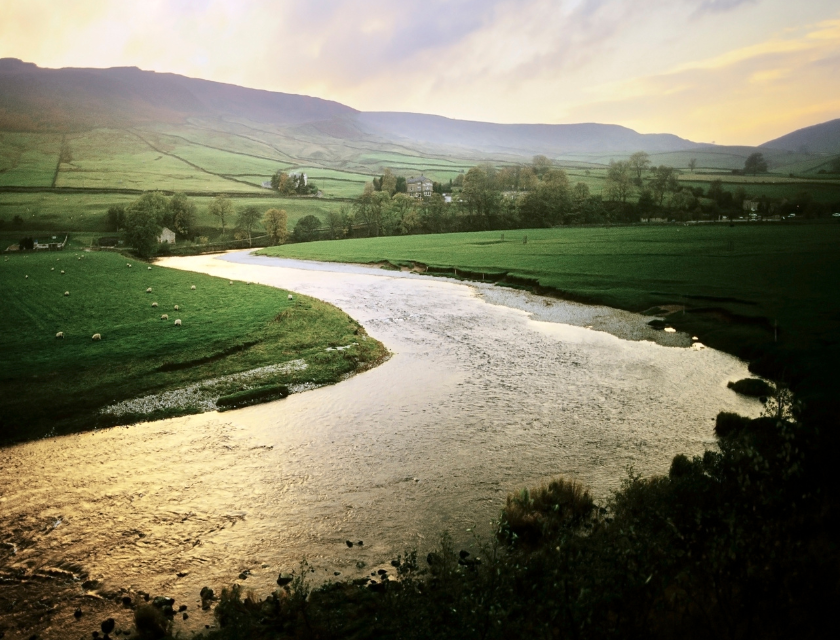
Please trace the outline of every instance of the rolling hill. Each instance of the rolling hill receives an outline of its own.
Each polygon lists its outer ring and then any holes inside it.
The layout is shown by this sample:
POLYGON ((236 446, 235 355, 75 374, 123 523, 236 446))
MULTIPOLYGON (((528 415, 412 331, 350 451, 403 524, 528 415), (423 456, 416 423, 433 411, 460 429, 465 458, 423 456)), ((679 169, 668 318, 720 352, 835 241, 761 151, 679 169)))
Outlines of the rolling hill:
POLYGON ((814 154, 835 154, 840 153, 840 118, 800 129, 760 145, 761 148, 775 149, 814 154))

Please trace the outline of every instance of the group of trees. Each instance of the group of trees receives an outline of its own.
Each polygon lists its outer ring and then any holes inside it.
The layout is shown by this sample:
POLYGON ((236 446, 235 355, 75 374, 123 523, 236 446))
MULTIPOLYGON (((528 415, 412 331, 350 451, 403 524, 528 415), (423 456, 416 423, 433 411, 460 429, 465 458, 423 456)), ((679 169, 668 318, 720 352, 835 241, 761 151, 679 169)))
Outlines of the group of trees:
POLYGON ((318 190, 315 184, 308 180, 303 172, 297 173, 287 173, 279 170, 271 177, 271 187, 284 195, 309 195, 317 193, 318 190))
MULTIPOLYGON (((154 254, 162 227, 172 228, 181 238, 190 238, 194 232, 197 212, 196 205, 186 195, 178 193, 169 198, 157 191, 145 194, 127 206, 116 205, 109 208, 107 216, 110 225, 115 231, 124 230, 127 244, 135 249, 140 256, 148 257, 154 254)), ((281 244, 287 240, 287 214, 284 210, 270 209, 263 213, 257 206, 248 205, 236 210, 228 196, 222 194, 213 199, 206 210, 219 221, 224 239, 228 223, 235 223, 237 230, 237 238, 246 239, 251 245, 254 231, 261 223, 273 244, 281 244)))

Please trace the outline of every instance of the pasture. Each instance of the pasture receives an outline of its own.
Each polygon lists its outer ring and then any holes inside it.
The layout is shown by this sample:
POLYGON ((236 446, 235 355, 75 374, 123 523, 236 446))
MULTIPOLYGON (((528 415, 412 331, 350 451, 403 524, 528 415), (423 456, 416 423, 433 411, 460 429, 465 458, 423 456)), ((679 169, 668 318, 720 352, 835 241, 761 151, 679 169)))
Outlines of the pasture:
POLYGON ((141 396, 179 389, 195 382, 303 359, 307 368, 266 374, 246 384, 234 381, 219 386, 219 396, 266 385, 335 382, 359 364, 372 362, 383 356, 383 347, 374 340, 360 340, 358 324, 334 306, 297 294, 289 301, 287 291, 164 268, 130 260, 116 253, 63 251, 10 255, 0 260, 0 281, 4 295, 3 330, 0 337, 0 441, 5 443, 138 420, 199 411, 198 406, 116 417, 99 414, 104 406, 141 396), (326 347, 347 345, 356 342, 361 345, 341 352, 327 352, 326 347), (101 334, 101 341, 91 340, 95 333, 101 334))
POLYGON ((389 262, 396 265, 422 264, 445 275, 479 279, 486 278, 572 299, 665 316, 671 311, 668 321, 699 337, 703 342, 749 359, 765 357, 764 373, 773 367, 809 367, 836 376, 828 356, 837 358, 840 344, 840 305, 836 293, 840 277, 840 259, 836 253, 840 238, 840 224, 741 223, 733 227, 723 224, 596 228, 564 228, 392 237, 315 242, 262 249, 264 255, 358 263, 389 262))

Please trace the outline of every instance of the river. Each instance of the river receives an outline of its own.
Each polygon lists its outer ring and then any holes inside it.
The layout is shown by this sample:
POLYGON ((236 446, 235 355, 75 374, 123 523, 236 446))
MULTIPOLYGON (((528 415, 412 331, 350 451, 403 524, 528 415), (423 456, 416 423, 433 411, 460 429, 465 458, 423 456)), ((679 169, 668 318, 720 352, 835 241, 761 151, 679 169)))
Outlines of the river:
MULTIPOLYGON (((360 266, 308 263, 238 254, 164 259, 161 265, 285 288, 331 302, 347 312, 393 352, 387 363, 338 384, 290 396, 281 401, 221 414, 212 413, 33 442, 0 450, 0 542, 11 555, 2 562, 5 570, 86 572, 111 591, 143 589, 172 596, 194 609, 202 585, 218 588, 235 580, 267 594, 279 572, 295 568, 302 557, 308 558, 318 579, 365 575, 408 547, 429 548, 446 528, 465 546, 474 530, 485 537, 508 492, 561 474, 582 480, 601 500, 619 486, 629 467, 644 475, 666 472, 675 453, 699 454, 714 445, 713 420, 721 409, 757 416, 761 406, 726 389, 727 381, 749 376, 745 362, 711 349, 691 349, 689 336, 652 331, 640 315, 540 298, 523 292, 360 266)), ((211 618, 198 613, 178 628, 202 628, 211 618)), ((52 616, 55 630, 70 619, 68 612, 52 616)))

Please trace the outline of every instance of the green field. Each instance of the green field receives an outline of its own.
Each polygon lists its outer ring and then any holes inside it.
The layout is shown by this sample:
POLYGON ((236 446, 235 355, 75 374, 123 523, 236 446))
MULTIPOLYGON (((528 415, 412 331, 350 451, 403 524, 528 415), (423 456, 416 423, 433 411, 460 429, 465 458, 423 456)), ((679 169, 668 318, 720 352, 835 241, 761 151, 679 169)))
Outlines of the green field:
POLYGON ((840 276, 840 225, 742 224, 737 226, 709 225, 654 227, 568 228, 393 237, 316 242, 267 248, 259 253, 285 257, 363 263, 386 261, 403 266, 414 262, 442 269, 458 268, 459 275, 475 279, 505 277, 506 282, 534 287, 566 297, 641 312, 666 304, 688 308, 668 320, 700 337, 703 342, 749 358, 768 353, 780 362, 799 352, 803 362, 813 354, 815 371, 828 353, 837 353, 840 335, 840 302, 836 294, 840 276))
POLYGON ((117 253, 67 251, 8 255, 0 264, 0 281, 4 295, 3 330, 0 345, 0 442, 10 442, 134 420, 199 411, 197 407, 141 412, 116 417, 98 414, 101 408, 112 403, 184 387, 203 380, 302 359, 308 366, 303 370, 265 373, 247 383, 237 380, 219 383, 218 396, 268 384, 332 383, 358 366, 378 360, 385 352, 377 341, 360 339, 358 324, 333 306, 301 295, 288 300, 288 292, 266 287, 163 268, 129 260, 117 253), (353 344, 360 344, 342 352, 326 352, 327 347, 353 344), (94 333, 101 333, 102 341, 91 340, 94 333), (173 326, 176 318, 183 320, 180 327, 173 326), (54 337, 61 330, 64 340, 54 337))

